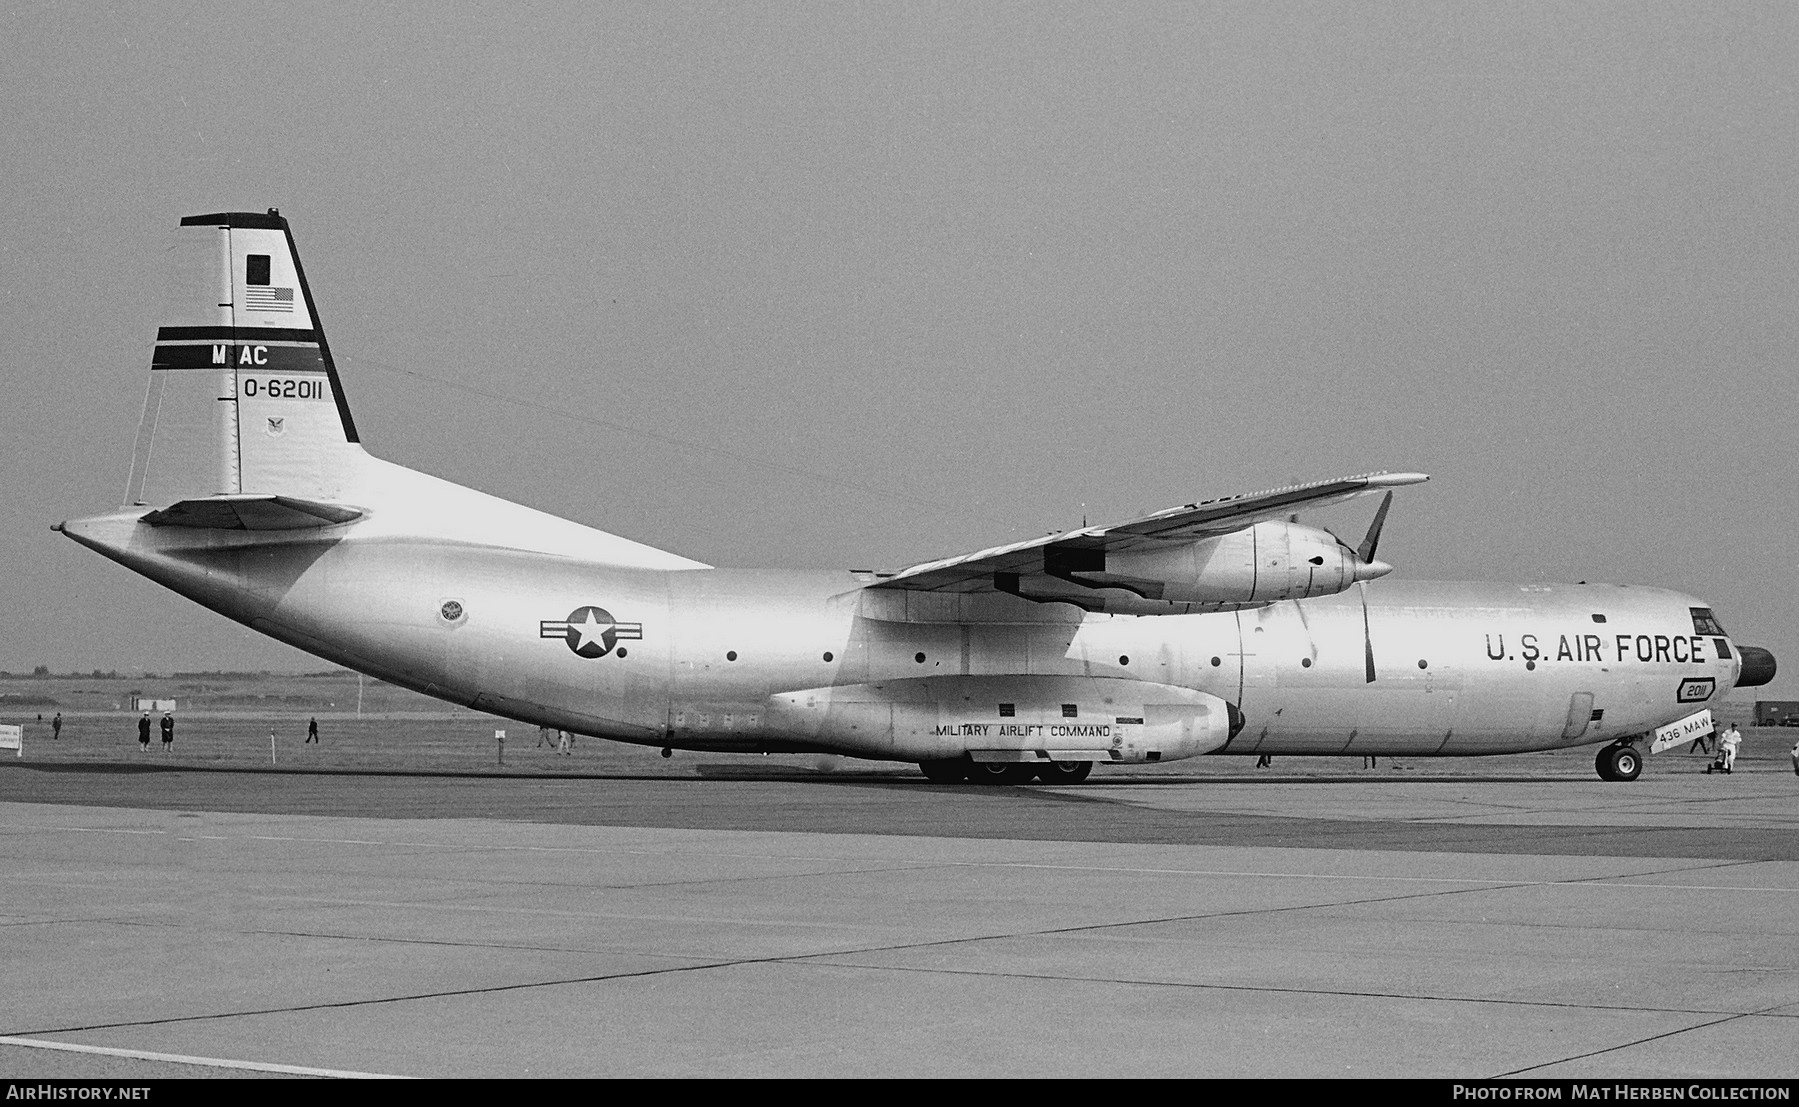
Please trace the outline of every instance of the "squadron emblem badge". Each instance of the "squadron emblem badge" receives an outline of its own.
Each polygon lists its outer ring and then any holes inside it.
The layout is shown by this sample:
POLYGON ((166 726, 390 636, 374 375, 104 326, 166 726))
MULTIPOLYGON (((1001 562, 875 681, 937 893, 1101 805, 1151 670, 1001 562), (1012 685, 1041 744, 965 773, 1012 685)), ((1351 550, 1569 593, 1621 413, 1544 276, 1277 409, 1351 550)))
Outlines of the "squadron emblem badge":
MULTIPOLYGON (((562 638, 575 655, 590 659, 602 657, 612 652, 619 640, 640 640, 643 636, 642 623, 619 623, 603 608, 589 605, 580 607, 571 612, 565 620, 540 621, 540 637, 545 639, 562 638)), ((623 656, 625 651, 621 649, 618 655, 623 656)))

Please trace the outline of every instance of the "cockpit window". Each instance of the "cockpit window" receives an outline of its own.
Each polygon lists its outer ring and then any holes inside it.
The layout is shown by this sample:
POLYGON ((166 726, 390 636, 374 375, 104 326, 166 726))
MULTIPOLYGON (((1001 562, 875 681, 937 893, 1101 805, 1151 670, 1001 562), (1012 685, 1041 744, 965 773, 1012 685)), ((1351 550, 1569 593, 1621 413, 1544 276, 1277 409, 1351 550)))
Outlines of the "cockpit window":
POLYGON ((1690 609, 1693 621, 1695 633, 1704 636, 1726 636, 1726 633, 1710 609, 1694 607, 1690 609))

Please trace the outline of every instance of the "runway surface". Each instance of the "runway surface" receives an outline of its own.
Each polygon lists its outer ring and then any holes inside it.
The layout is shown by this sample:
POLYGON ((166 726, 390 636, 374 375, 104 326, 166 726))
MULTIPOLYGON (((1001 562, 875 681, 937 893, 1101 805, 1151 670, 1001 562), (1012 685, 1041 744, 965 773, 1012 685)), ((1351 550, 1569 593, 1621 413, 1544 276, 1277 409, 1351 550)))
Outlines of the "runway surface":
POLYGON ((723 758, 681 771, 560 777, 249 771, 128 763, 0 765, 0 994, 0 1074, 12 1076, 1290 1076, 1793 1078, 1799 1029, 1799 776, 1771 759, 1727 777, 1653 771, 1634 784, 1612 786, 1565 769, 1581 762, 1503 759, 1428 778, 1330 773, 1105 776, 1072 788, 939 788, 908 772, 750 772, 723 758))

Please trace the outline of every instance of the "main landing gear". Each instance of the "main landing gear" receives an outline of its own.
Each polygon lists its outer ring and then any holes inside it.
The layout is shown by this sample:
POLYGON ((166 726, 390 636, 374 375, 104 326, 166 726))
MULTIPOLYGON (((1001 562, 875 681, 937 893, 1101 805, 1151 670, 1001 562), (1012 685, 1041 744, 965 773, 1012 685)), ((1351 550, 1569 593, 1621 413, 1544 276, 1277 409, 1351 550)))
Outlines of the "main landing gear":
POLYGON ((1630 744, 1619 742, 1604 746, 1596 756, 1596 770, 1601 779, 1611 782, 1623 782, 1634 781, 1640 775, 1643 763, 1640 751, 1630 744))
POLYGON ((951 784, 967 782, 1002 785, 1018 785, 1028 783, 1035 778, 1047 784, 1076 784, 1088 778, 1093 766, 1092 761, 1060 761, 1015 763, 973 762, 966 759, 920 761, 919 767, 932 783, 951 784))
POLYGON ((1065 762, 1054 761, 1036 766, 1036 775, 1045 784, 1075 784, 1084 781, 1089 775, 1093 766, 1092 761, 1073 761, 1065 762))

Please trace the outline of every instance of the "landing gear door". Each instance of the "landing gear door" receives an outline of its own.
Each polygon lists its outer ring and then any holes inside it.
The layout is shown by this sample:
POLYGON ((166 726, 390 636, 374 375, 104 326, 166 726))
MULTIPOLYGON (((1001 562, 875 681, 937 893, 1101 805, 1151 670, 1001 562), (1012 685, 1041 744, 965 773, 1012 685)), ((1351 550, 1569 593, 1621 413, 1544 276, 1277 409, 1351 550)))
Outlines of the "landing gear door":
POLYGON ((1695 741, 1712 733, 1714 728, 1712 715, 1710 709, 1704 709, 1660 728, 1655 731, 1650 749, 1650 753, 1659 753, 1674 746, 1695 741))

